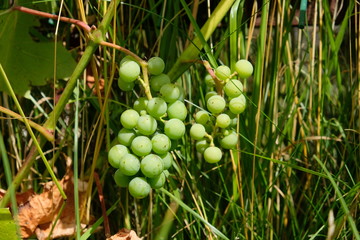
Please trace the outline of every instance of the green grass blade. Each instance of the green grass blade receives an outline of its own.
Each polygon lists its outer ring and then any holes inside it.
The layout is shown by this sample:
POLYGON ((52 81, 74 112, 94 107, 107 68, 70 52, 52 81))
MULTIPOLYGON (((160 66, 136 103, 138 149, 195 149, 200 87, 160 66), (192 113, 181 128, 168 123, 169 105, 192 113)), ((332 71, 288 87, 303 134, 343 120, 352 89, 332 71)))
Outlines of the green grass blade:
POLYGON ((356 225, 354 220, 350 213, 349 209, 338 186, 334 179, 328 170, 323 162, 315 155, 314 156, 315 160, 316 160, 323 170, 327 176, 327 177, 330 181, 332 185, 339 200, 346 217, 349 223, 351 229, 354 235, 355 239, 360 240, 360 236, 356 225))
POLYGON ((228 239, 225 235, 212 225, 198 214, 182 201, 178 198, 163 188, 161 188, 160 191, 164 193, 177 203, 187 211, 192 214, 195 218, 199 220, 209 227, 215 234, 223 239, 228 239))

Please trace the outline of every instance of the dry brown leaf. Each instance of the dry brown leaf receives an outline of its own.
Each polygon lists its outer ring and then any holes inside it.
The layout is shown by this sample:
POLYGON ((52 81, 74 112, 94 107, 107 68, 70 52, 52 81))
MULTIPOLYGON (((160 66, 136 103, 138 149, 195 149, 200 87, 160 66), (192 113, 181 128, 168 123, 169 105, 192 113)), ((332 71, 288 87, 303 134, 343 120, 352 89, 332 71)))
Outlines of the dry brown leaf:
POLYGON ((119 232, 109 238, 111 240, 142 240, 142 238, 139 238, 135 232, 136 231, 130 230, 124 228, 120 230, 119 231, 119 232))
MULTIPOLYGON (((29 201, 30 197, 35 194, 32 188, 27 191, 22 193, 16 193, 16 201, 18 206, 24 204, 29 201)), ((0 198, 1 198, 5 195, 6 191, 7 190, 1 189, 0 190, 0 198)), ((7 205, 10 206, 10 203, 7 205)))
MULTIPOLYGON (((59 191, 55 184, 52 182, 48 182, 44 187, 43 193, 32 196, 25 204, 19 207, 19 214, 18 219, 22 237, 27 238, 36 233, 38 239, 47 239, 53 224, 59 213, 63 200, 59 191)), ((63 212, 54 229, 50 239, 74 235, 75 231, 75 221, 73 185, 73 177, 72 173, 67 173, 60 182, 60 184, 68 198, 63 212)), ((84 197, 85 199, 86 182, 79 181, 79 194, 80 202, 85 204, 84 197)), ((86 226, 86 222, 82 221, 82 228, 86 226)), ((80 209, 83 205, 81 204, 80 209)))

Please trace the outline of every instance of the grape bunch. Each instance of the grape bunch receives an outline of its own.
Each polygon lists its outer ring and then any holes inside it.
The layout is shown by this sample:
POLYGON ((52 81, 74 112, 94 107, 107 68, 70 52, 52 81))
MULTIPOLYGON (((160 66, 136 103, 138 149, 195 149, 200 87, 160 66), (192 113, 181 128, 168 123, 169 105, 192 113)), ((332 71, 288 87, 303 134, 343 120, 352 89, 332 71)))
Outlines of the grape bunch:
MULTIPOLYGON (((236 131, 237 120, 237 115, 242 113, 245 109, 246 105, 246 99, 243 93, 243 85, 240 80, 236 79, 236 75, 242 78, 248 78, 253 73, 253 66, 248 60, 239 60, 235 65, 235 73, 231 72, 230 68, 224 65, 220 66, 215 69, 215 81, 219 82, 223 96, 214 91, 208 91, 205 97, 207 111, 203 110, 197 111, 195 115, 195 122, 190 129, 190 135, 196 142, 196 150, 203 155, 205 160, 209 163, 216 163, 220 161, 223 153, 221 149, 234 149, 238 141, 238 135, 236 131), (216 144, 221 146, 219 148, 216 144)), ((209 74, 205 78, 206 83, 211 89, 216 85, 213 78, 209 74)))
MULTIPOLYGON (((125 110, 120 117, 120 122, 122 127, 118 133, 117 138, 118 144, 112 147, 108 153, 108 159, 109 163, 112 167, 117 168, 114 177, 116 184, 121 187, 128 187, 130 193, 133 197, 141 199, 147 196, 150 192, 151 188, 156 189, 160 188, 166 183, 166 178, 169 174, 167 170, 172 166, 173 157, 170 151, 177 146, 176 141, 182 138, 185 133, 185 128, 184 121, 187 116, 187 108, 182 100, 183 94, 181 87, 170 82, 170 78, 163 73, 165 66, 164 61, 158 57, 149 58, 147 69, 151 75, 150 80, 150 89, 152 93, 151 98, 144 97, 140 97, 134 101, 132 108, 125 110)), ((142 81, 140 76, 141 72, 138 63, 126 56, 120 63, 118 86, 124 91, 129 91, 133 89, 137 80, 142 81)))

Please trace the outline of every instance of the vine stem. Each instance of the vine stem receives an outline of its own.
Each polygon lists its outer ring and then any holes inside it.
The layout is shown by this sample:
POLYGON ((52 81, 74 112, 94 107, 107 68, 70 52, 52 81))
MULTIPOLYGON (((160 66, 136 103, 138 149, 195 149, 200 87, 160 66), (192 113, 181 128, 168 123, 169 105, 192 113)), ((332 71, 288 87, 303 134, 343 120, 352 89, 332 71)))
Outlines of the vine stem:
POLYGON ((11 9, 15 10, 33 15, 39 16, 56 20, 61 19, 59 20, 61 21, 74 24, 75 25, 79 27, 85 31, 89 33, 95 28, 93 27, 88 26, 85 22, 79 20, 60 16, 60 19, 59 16, 57 15, 39 11, 21 6, 15 6, 11 9))
MULTIPOLYGON (((49 132, 50 131, 40 125, 30 120, 27 120, 30 126, 35 129, 43 135, 48 141, 53 142, 54 140, 54 135, 49 132)), ((21 115, 8 109, 4 107, 0 106, 0 112, 2 112, 22 122, 25 122, 21 115)))

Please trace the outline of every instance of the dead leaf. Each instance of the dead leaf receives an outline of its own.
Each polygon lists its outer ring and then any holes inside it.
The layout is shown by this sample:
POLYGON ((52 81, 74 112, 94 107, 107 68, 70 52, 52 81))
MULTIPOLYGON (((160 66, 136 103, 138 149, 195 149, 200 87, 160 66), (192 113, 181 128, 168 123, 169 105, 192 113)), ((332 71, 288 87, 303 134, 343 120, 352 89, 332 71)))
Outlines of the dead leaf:
MULTIPOLYGON (((26 203, 30 198, 31 196, 35 194, 32 188, 27 191, 22 193, 16 193, 16 201, 18 206, 19 206, 26 203)), ((6 190, 2 189, 0 189, 0 198, 4 197, 6 190)), ((9 202, 8 207, 10 207, 11 203, 10 204, 9 202)))
MULTIPOLYGON (((59 213, 63 200, 59 191, 55 184, 52 181, 45 184, 43 193, 34 195, 31 196, 25 204, 19 206, 19 212, 18 219, 22 237, 27 238, 36 233, 38 239, 42 240, 47 238, 56 219, 59 213)), ((73 176, 71 172, 68 172, 60 182, 60 184, 68 198, 64 209, 54 229, 50 239, 74 235, 76 226, 75 220, 74 203, 74 196, 73 192, 74 188, 73 181, 73 176)), ((80 209, 85 203, 85 193, 87 183, 79 180, 79 195, 80 209)), ((81 227, 84 228, 87 224, 83 218, 81 222, 81 227)))
POLYGON ((135 232, 136 231, 130 230, 124 228, 120 230, 119 231, 119 232, 109 238, 111 240, 142 240, 142 238, 139 238, 135 232))

